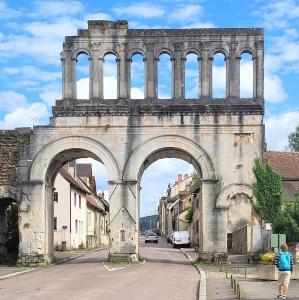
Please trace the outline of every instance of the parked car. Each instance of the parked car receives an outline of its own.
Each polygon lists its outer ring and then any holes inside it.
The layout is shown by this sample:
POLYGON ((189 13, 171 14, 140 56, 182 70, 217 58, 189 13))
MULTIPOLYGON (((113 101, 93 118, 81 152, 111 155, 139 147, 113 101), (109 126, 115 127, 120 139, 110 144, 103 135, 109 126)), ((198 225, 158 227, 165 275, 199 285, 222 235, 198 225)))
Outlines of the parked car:
POLYGON ((158 243, 158 237, 156 233, 150 232, 152 233, 147 233, 145 236, 145 243, 149 242, 153 242, 158 243))
POLYGON ((172 235, 172 242, 173 248, 183 246, 190 246, 190 239, 189 232, 187 231, 174 231, 172 235))

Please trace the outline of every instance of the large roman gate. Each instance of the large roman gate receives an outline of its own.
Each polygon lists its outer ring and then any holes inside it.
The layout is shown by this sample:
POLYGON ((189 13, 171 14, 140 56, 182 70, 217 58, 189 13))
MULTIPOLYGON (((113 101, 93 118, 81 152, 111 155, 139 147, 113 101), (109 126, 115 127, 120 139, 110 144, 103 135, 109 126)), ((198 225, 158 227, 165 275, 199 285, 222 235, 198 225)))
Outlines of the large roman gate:
POLYGON ((88 21, 88 29, 78 30, 78 36, 66 36, 61 56, 63 85, 62 99, 56 101, 48 126, 35 126, 30 135, 30 141, 27 145, 10 183, 6 182, 5 193, 19 202, 19 226, 20 234, 19 263, 45 263, 52 260, 53 220, 53 182, 59 168, 67 162, 77 158, 91 157, 102 162, 108 170, 110 201, 110 257, 125 257, 134 260, 138 259, 138 228, 140 180, 145 169, 156 160, 169 157, 182 159, 192 164, 202 175, 202 190, 200 239, 199 244, 200 252, 227 252, 227 214, 230 195, 241 193, 251 197, 250 185, 254 177, 251 170, 255 158, 261 156, 264 142, 263 123, 264 104, 263 93, 263 29, 128 29, 127 21, 88 21), (187 101, 184 96, 184 72, 186 56, 190 53, 195 53, 200 61, 200 97, 187 101), (145 99, 138 100, 130 98, 130 73, 132 54, 143 54, 145 65, 145 99), (172 99, 158 99, 157 86, 157 67, 161 53, 169 53, 172 63, 172 99), (117 100, 103 99, 103 61, 107 53, 113 53, 117 59, 117 100), (212 95, 212 60, 216 53, 224 53, 226 61, 226 99, 215 99, 212 95), (89 55, 90 85, 90 99, 76 99, 76 59, 81 52, 89 55), (243 52, 251 54, 253 61, 253 97, 249 99, 240 99, 240 58, 243 52))

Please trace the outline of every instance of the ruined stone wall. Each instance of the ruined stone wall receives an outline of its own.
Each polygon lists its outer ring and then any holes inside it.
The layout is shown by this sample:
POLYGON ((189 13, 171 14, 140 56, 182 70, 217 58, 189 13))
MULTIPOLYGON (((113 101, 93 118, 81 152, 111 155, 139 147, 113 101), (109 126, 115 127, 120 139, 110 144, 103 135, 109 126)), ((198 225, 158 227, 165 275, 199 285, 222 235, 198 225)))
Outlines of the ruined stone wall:
POLYGON ((246 254, 248 251, 248 246, 249 240, 248 236, 250 233, 250 229, 248 225, 247 225, 232 233, 232 253, 239 254, 246 254))
POLYGON ((30 140, 31 130, 30 128, 20 128, 13 130, 0 130, 0 190, 1 192, 1 187, 10 185, 13 178, 15 174, 15 168, 25 147, 29 144, 30 140))

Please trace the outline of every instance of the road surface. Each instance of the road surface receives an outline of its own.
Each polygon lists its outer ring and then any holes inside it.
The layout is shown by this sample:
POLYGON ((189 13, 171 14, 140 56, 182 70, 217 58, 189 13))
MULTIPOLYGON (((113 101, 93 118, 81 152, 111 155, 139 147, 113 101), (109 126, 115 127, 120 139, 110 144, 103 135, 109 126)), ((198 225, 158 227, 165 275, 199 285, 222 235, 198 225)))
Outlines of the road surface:
POLYGON ((159 244, 145 244, 143 238, 140 241, 140 255, 145 261, 144 263, 129 265, 125 265, 120 267, 105 263, 108 254, 108 250, 103 250, 89 253, 79 258, 54 266, 0 281, 0 299, 23 300, 35 299, 44 300, 68 299, 109 300, 119 299, 124 300, 162 300, 166 299, 177 300, 181 299, 186 300, 195 300, 197 296, 198 282, 199 276, 195 268, 191 266, 188 261, 179 249, 174 249, 163 240, 159 239, 159 244))

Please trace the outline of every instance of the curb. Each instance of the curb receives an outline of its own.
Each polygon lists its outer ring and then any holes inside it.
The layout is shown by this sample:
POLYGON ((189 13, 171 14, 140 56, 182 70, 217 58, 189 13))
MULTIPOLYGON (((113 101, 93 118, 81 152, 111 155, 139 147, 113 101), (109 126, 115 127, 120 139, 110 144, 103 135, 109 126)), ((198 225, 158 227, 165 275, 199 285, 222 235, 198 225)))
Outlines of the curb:
MULTIPOLYGON (((206 289, 207 291, 206 280, 206 274, 204 270, 198 266, 195 266, 198 271, 200 275, 200 280, 198 294, 198 300, 207 300, 207 296, 206 289)), ((185 255, 190 262, 190 263, 194 263, 193 259, 190 256, 183 248, 180 248, 181 252, 185 255)))
MULTIPOLYGON (((82 256, 84 254, 78 254, 73 256, 65 258, 59 261, 57 261, 47 266, 43 267, 29 269, 22 271, 18 272, 14 272, 6 275, 0 276, 0 280, 1 280, 13 277, 24 274, 39 270, 41 270, 45 268, 50 268, 65 262, 69 260, 71 260, 82 256)), ((98 251, 105 249, 109 248, 108 247, 104 247, 102 248, 96 249, 95 252, 98 251)))

